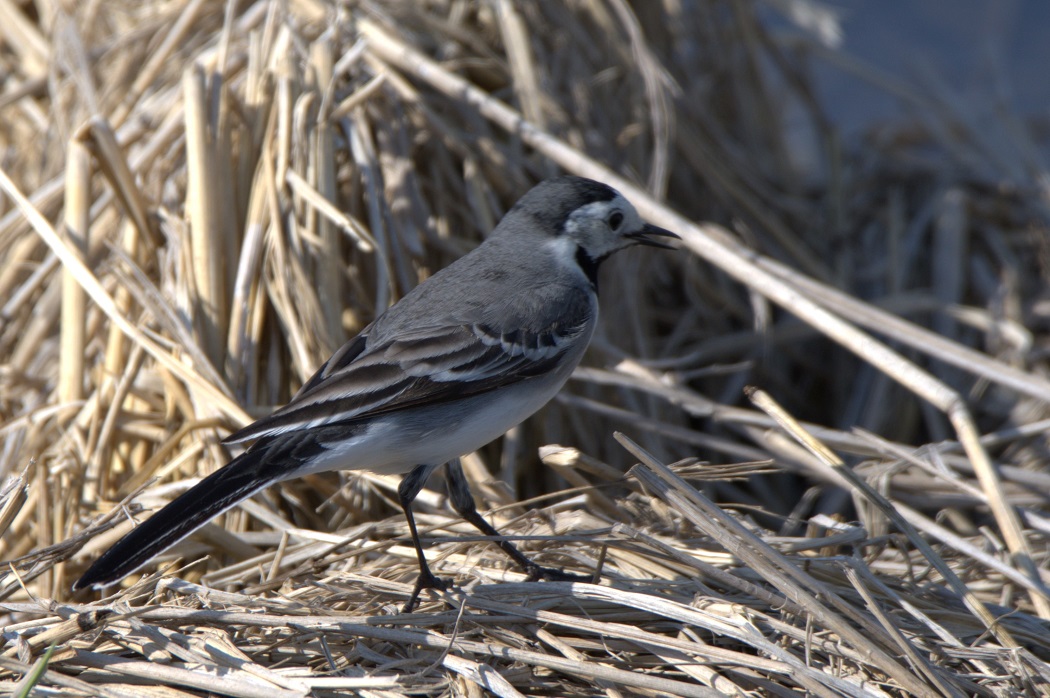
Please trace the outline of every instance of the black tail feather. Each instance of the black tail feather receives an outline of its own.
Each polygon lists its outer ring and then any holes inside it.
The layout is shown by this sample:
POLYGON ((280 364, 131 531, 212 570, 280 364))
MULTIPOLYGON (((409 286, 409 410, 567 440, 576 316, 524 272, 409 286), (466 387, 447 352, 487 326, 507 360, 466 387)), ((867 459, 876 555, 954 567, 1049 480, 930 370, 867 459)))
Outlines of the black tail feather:
POLYGON ((213 518, 269 485, 295 475, 313 449, 302 449, 303 443, 293 443, 290 438, 278 438, 259 443, 178 497, 122 538, 101 556, 73 585, 74 590, 90 587, 102 587, 116 582, 144 565, 152 558, 192 533, 213 518))

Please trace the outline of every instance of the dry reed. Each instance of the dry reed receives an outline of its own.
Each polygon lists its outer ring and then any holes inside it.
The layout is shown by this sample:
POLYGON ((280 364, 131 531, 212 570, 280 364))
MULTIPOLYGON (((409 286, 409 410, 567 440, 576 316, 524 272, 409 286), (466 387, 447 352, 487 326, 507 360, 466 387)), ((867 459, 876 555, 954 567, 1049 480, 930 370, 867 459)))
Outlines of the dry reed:
POLYGON ((36 4, 0 0, 0 584, 0 691, 65 695, 630 695, 992 696, 1050 694, 1048 362, 1050 239, 1038 132, 1005 113, 1001 126, 1020 155, 1012 162, 954 101, 880 74, 833 48, 834 18, 809 0, 769 4, 795 10, 796 32, 770 32, 757 2, 632 3, 622 0, 326 3, 322 0, 36 4), (614 260, 602 278, 604 323, 586 362, 554 404, 492 446, 463 459, 489 518, 544 562, 594 577, 592 583, 529 583, 449 511, 439 490, 425 490, 417 504, 435 570, 457 580, 454 590, 426 595, 416 614, 397 613, 414 582, 414 555, 392 498, 396 478, 337 473, 289 482, 237 507, 104 597, 70 594, 70 583, 137 518, 228 460, 221 437, 286 400, 330 352, 416 283, 475 245, 530 183, 561 170, 601 179, 623 189, 649 219, 683 234, 683 251, 614 260), (908 102, 917 119, 844 149, 805 72, 805 57, 827 61, 908 102), (804 183, 784 115, 788 102, 803 115, 823 176, 804 183))

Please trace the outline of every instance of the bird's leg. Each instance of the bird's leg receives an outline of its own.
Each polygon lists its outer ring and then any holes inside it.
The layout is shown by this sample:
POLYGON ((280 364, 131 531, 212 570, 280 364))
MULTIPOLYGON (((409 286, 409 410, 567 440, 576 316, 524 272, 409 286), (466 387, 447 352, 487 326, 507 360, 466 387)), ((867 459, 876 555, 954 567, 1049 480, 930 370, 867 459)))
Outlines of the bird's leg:
POLYGON ((530 581, 543 579, 549 581, 590 581, 591 577, 570 574, 554 568, 543 567, 532 561, 507 540, 477 512, 475 503, 467 480, 462 470, 459 459, 455 459, 446 464, 447 484, 452 507, 462 518, 473 525, 486 535, 494 538, 494 542, 525 571, 530 581))
POLYGON ((398 488, 399 500, 409 525, 412 540, 417 553, 420 572, 413 592, 403 609, 404 614, 411 612, 417 601, 419 595, 423 589, 434 589, 443 590, 447 588, 447 583, 436 576, 432 573, 424 555, 411 507, 412 503, 423 487, 436 466, 432 465, 418 465, 403 478, 398 488))

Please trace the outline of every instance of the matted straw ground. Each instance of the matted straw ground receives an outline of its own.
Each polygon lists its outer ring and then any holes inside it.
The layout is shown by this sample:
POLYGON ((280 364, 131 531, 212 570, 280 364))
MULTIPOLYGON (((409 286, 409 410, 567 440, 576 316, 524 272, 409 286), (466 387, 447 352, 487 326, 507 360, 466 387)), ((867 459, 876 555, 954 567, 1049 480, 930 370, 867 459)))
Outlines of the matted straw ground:
POLYGON ((835 48, 835 19, 811 2, 634 3, 623 0, 371 2, 190 2, 0 3, 0 476, 0 611, 3 621, 0 691, 23 695, 184 696, 602 695, 1014 696, 1050 693, 1047 433, 1049 273, 1044 127, 1007 112, 980 124, 943 85, 917 86, 859 64, 835 48), (614 260, 602 275, 604 324, 584 365, 555 403, 495 445, 464 459, 487 517, 544 563, 593 577, 593 583, 526 583, 491 544, 452 517, 437 484, 417 504, 436 572, 456 579, 452 591, 426 594, 415 614, 401 614, 416 568, 391 478, 336 473, 289 482, 239 506, 108 594, 70 594, 72 580, 135 521, 228 460, 221 437, 285 401, 330 352, 416 283, 475 245, 531 183, 561 170, 605 180, 624 191, 650 221, 682 233, 683 250, 614 260), (818 59, 905 100, 914 118, 843 148, 806 71, 818 59), (774 33, 761 18, 780 9, 795 11, 774 33), (825 176, 799 176, 801 150, 825 176))

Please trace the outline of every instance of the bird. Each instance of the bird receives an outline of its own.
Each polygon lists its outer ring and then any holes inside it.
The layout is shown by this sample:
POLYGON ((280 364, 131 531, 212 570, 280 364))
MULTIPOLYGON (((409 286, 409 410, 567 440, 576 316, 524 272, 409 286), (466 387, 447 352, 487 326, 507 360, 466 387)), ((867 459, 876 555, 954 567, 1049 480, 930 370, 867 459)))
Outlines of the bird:
POLYGON ((529 417, 555 396, 583 357, 598 320, 598 266, 616 252, 637 245, 676 249, 665 240, 680 236, 644 221, 631 203, 612 187, 591 179, 563 174, 540 182, 518 200, 479 246, 417 285, 333 354, 284 406, 223 439, 226 445, 248 444, 245 450, 135 527, 99 557, 73 585, 73 590, 106 587, 119 581, 220 514, 269 485, 305 475, 334 470, 366 470, 379 474, 405 474, 397 490, 418 560, 419 576, 404 611, 411 611, 422 589, 448 589, 448 583, 431 573, 410 506, 435 470, 444 464, 452 509, 494 541, 534 580, 580 580, 576 576, 532 562, 479 515, 458 458, 480 448, 529 417))

